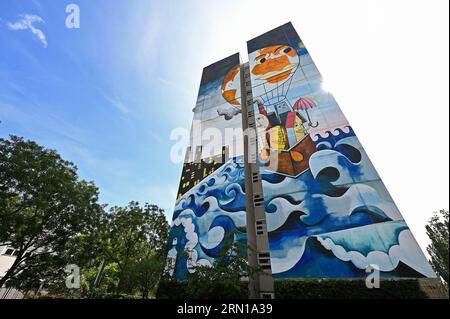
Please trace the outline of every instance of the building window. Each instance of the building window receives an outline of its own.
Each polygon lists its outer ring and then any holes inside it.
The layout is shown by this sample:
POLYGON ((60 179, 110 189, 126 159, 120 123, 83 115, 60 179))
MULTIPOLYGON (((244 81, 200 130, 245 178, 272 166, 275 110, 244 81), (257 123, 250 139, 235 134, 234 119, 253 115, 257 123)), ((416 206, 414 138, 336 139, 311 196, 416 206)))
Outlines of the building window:
MULTIPOLYGON (((266 221, 264 220, 257 220, 256 223, 256 231, 257 235, 263 235, 264 233, 264 226, 266 223, 266 221)), ((260 259, 261 261, 261 257, 260 255, 260 259)))
POLYGON ((259 180, 259 173, 257 172, 253 172, 252 175, 252 179, 253 183, 257 183, 259 180))
POLYGON ((8 248, 4 253, 4 255, 13 256, 14 252, 14 249, 10 248, 8 248))
POLYGON ((254 206, 255 207, 262 206, 264 203, 264 199, 262 195, 263 194, 254 194, 253 198, 254 206))

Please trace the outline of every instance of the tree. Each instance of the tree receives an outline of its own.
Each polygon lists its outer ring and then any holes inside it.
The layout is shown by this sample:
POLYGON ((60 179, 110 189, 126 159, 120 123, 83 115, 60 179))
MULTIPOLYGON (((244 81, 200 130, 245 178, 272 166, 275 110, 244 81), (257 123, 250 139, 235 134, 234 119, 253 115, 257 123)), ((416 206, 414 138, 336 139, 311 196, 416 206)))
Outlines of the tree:
POLYGON ((34 142, 15 136, 10 136, 9 140, 0 138, 0 243, 13 247, 17 250, 17 255, 13 264, 0 281, 0 287, 10 280, 17 285, 21 283, 36 284, 35 277, 40 275, 61 273, 65 263, 69 258, 67 251, 70 242, 97 224, 103 208, 98 204, 98 189, 93 183, 78 179, 76 166, 70 162, 63 160, 56 151, 47 149, 34 142))
POLYGON ((116 288, 118 283, 119 277, 119 271, 117 263, 109 263, 104 267, 101 285, 94 289, 93 285, 98 272, 98 267, 93 267, 84 269, 81 282, 82 288, 82 296, 86 298, 98 298, 117 297, 116 288))
POLYGON ((141 252, 141 256, 132 262, 129 268, 128 274, 128 278, 129 282, 140 294, 142 299, 148 299, 150 293, 154 291, 161 277, 164 263, 164 259, 162 255, 155 252, 155 250, 150 247, 145 247, 141 252))
POLYGON ((0 245, 7 245, 16 249, 17 254, 15 262, 0 281, 0 286, 6 284, 27 291, 36 291, 44 284, 50 295, 71 298, 97 296, 118 296, 132 297, 139 293, 142 298, 148 298, 162 275, 166 243, 169 227, 164 215, 164 211, 157 206, 146 204, 142 207, 136 202, 132 202, 126 207, 112 207, 107 213, 106 206, 98 205, 98 190, 93 183, 79 179, 76 166, 70 162, 63 160, 56 151, 47 149, 33 142, 12 135, 9 140, 0 139, 0 245), (75 264, 80 267, 82 280, 82 289, 76 291, 66 287, 66 276, 65 269, 67 264, 75 264), (93 284, 101 261, 107 262, 101 284, 94 292, 93 284))
POLYGON ((427 234, 431 240, 431 244, 426 248, 431 258, 431 264, 435 270, 443 280, 447 289, 448 289, 449 272, 448 267, 449 269, 449 210, 440 210, 440 213, 435 212, 426 227, 427 234))
POLYGON ((244 277, 251 277, 261 272, 260 267, 252 267, 248 265, 245 244, 233 240, 233 233, 229 233, 225 239, 224 244, 219 254, 216 258, 212 266, 198 266, 194 267, 195 272, 190 275, 187 287, 187 293, 190 298, 199 299, 204 299, 215 298, 219 299, 240 298, 247 298, 248 294, 247 284, 240 280, 244 277))
MULTIPOLYGON (((117 280, 113 292, 110 287, 106 292, 110 294, 124 294, 131 295, 138 291, 142 298, 148 298, 149 294, 155 287, 162 273, 165 250, 169 227, 162 209, 155 205, 146 204, 142 207, 138 202, 130 202, 128 206, 124 207, 115 206, 110 209, 109 213, 105 214, 101 231, 97 232, 96 246, 96 268, 102 260, 117 266, 117 280)), ((93 242, 90 238, 84 238, 85 243, 93 242)), ((86 249, 91 249, 86 244, 86 249)), ((79 253, 84 256, 88 254, 79 253)))

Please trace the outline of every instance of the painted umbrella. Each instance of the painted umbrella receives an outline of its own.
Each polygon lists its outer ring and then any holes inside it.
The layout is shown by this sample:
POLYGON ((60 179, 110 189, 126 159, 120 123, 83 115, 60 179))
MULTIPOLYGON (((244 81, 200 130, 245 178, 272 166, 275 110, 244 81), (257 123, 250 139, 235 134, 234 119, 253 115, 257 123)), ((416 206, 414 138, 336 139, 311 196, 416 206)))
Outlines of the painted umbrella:
POLYGON ((311 109, 317 106, 315 102, 312 98, 308 97, 302 97, 297 100, 294 104, 293 108, 296 110, 303 110, 306 112, 308 119, 308 125, 311 127, 316 127, 318 126, 318 122, 312 123, 310 116, 307 109, 311 109))

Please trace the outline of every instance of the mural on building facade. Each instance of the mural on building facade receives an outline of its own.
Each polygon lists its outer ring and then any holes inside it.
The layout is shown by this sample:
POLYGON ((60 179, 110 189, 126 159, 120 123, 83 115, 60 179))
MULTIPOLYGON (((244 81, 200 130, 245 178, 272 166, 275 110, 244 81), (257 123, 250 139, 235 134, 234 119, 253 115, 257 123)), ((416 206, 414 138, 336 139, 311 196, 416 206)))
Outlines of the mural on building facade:
POLYGON ((230 241, 239 242, 246 246, 246 222, 245 189, 243 154, 243 143, 241 138, 231 139, 225 135, 225 129, 241 129, 242 125, 240 91, 240 64, 239 53, 206 67, 203 72, 196 106, 194 110, 194 118, 201 126, 201 130, 197 131, 193 128, 191 132, 190 150, 195 151, 188 151, 187 159, 184 165, 169 235, 168 245, 167 270, 177 279, 187 279, 196 266, 212 266, 222 247, 230 241), (202 141, 202 133, 209 129, 219 130, 222 136, 220 140, 202 141), (204 144, 208 144, 209 148, 207 151, 204 144), (216 155, 215 150, 221 152, 216 155))
POLYGON ((322 79, 308 52, 292 26, 288 23, 248 42, 250 70, 257 130, 261 172, 269 237, 272 271, 275 278, 309 277, 314 278, 349 278, 366 276, 366 268, 372 264, 378 267, 383 277, 435 277, 434 273, 352 129, 332 96, 321 88, 322 79))

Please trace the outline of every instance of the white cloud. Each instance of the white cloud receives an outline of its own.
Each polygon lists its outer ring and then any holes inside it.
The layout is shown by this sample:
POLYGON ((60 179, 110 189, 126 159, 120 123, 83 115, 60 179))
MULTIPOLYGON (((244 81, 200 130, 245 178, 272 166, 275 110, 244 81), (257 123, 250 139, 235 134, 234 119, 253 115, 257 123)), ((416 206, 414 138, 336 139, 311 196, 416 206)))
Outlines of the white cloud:
POLYGON ((190 91, 186 88, 179 85, 177 81, 175 81, 169 80, 161 77, 157 79, 159 80, 158 81, 163 84, 173 88, 184 94, 190 94, 190 91))
POLYGON ((124 104, 120 98, 116 95, 113 97, 108 95, 104 92, 101 90, 100 90, 106 100, 118 110, 122 113, 124 114, 128 114, 130 113, 130 109, 124 104))
POLYGON ((149 134, 157 143, 161 143, 163 141, 160 135, 159 135, 154 132, 151 132, 150 130, 149 134))
POLYGON ((24 30, 30 30, 33 35, 40 41, 45 48, 49 45, 47 41, 46 36, 42 30, 34 26, 35 23, 46 23, 40 16, 29 14, 23 14, 18 16, 22 19, 15 22, 8 22, 7 25, 9 29, 13 31, 24 30))

